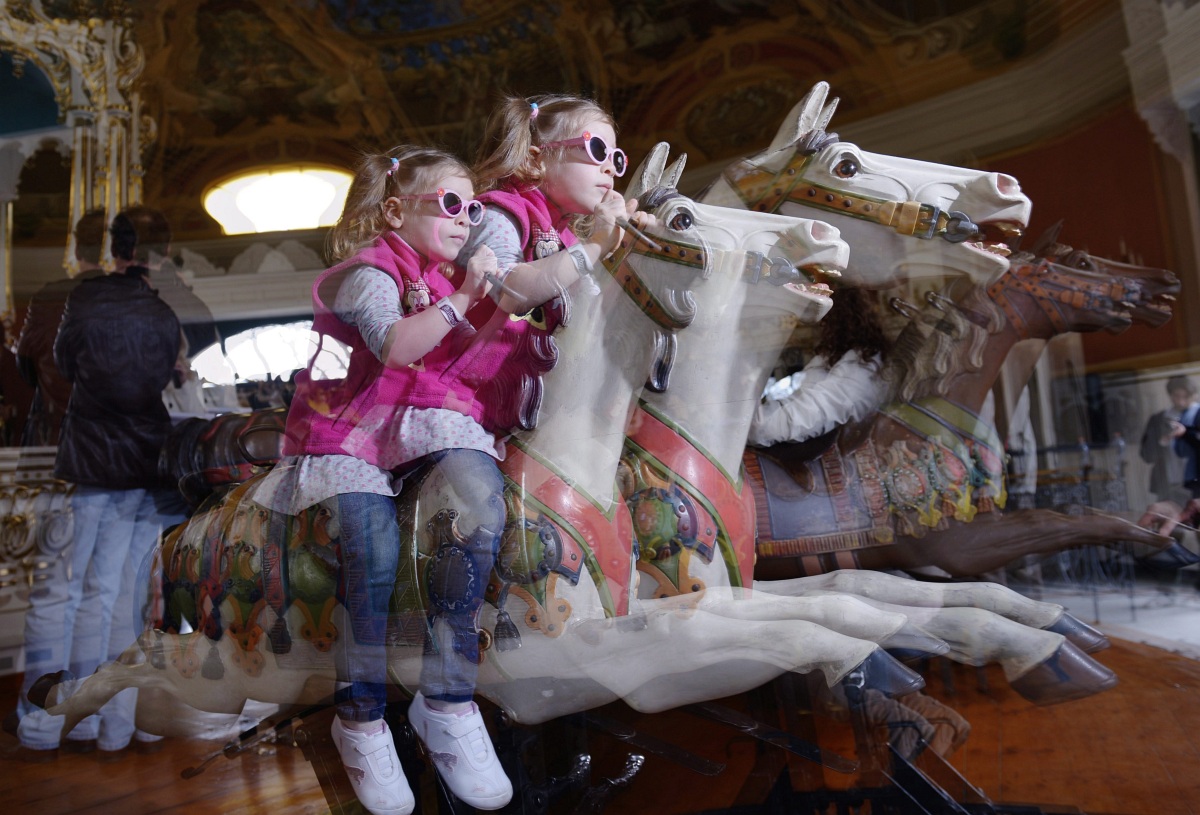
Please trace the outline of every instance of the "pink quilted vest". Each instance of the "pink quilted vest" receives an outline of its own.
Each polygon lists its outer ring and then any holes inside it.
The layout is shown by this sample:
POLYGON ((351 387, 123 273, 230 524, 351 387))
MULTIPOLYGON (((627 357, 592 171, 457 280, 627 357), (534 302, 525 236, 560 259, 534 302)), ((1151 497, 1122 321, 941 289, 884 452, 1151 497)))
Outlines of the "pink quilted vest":
POLYGON ((487 343, 470 346, 471 333, 458 329, 419 361, 403 368, 388 368, 375 357, 356 328, 340 320, 330 309, 345 272, 364 265, 382 270, 392 277, 402 293, 419 279, 428 287, 430 303, 453 292, 455 287, 438 271, 436 262, 420 268, 420 256, 395 233, 389 232, 349 259, 323 272, 313 284, 314 329, 323 345, 330 337, 350 348, 350 361, 345 379, 312 379, 312 367, 296 375, 296 389, 287 420, 283 454, 350 454, 377 465, 381 464, 376 430, 386 427, 397 407, 438 408, 453 410, 481 421, 485 410, 476 393, 479 384, 495 376, 505 357, 487 353, 487 343))
POLYGON ((556 230, 547 199, 540 190, 532 188, 521 189, 509 187, 487 192, 479 196, 479 200, 490 206, 502 208, 516 217, 521 228, 521 239, 526 262, 536 260, 557 251, 559 241, 564 247, 577 243, 577 238, 566 226, 556 230))

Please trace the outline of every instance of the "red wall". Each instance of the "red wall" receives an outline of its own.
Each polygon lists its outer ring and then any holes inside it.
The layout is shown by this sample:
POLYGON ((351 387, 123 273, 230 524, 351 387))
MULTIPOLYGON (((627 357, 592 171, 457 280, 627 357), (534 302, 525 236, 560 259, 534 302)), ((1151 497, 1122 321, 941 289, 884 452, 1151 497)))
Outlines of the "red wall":
MULTIPOLYGON (((1147 126, 1132 107, 1125 105, 1083 125, 1071 135, 1022 152, 988 161, 985 169, 1007 173, 1017 178, 1033 204, 1033 217, 1023 245, 1028 249, 1044 230, 1062 218, 1064 225, 1059 240, 1102 257, 1123 260, 1122 241, 1127 253, 1145 265, 1172 268, 1165 224, 1157 152, 1147 126)), ((1169 352, 1183 347, 1178 315, 1159 330, 1137 325, 1119 335, 1096 333, 1084 335, 1084 346, 1088 367, 1147 354, 1169 352)))

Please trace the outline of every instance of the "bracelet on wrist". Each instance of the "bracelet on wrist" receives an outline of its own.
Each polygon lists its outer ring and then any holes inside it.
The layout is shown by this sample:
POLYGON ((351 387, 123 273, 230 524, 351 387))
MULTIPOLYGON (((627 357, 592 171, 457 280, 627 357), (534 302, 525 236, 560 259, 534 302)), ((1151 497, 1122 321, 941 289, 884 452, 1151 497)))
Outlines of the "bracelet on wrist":
POLYGON ((438 301, 434 305, 440 312, 452 329, 464 322, 464 317, 453 304, 448 297, 444 297, 438 301))
POLYGON ((594 265, 587 255, 586 251, 579 244, 575 244, 567 247, 565 251, 570 255, 575 265, 577 273, 582 277, 590 274, 594 269, 594 265))

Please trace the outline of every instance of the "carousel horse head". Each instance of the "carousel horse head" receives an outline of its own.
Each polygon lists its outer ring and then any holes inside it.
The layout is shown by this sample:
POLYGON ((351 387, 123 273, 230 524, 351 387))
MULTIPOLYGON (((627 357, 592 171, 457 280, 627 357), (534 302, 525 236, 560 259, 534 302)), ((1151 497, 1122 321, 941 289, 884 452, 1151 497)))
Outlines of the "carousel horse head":
POLYGON ((1018 263, 987 289, 988 297, 1002 309, 1009 324, 1021 339, 1035 338, 1046 339, 1067 332, 1090 332, 1102 330, 1118 334, 1131 326, 1140 286, 1135 280, 1062 265, 1045 260, 1034 263, 1018 263))
POLYGON ((1017 239, 1028 222, 1032 205, 1015 179, 1007 175, 869 153, 827 131, 838 100, 827 103, 828 85, 820 81, 786 118, 768 150, 730 166, 702 197, 705 202, 760 211, 819 217, 838 227, 854 249, 854 261, 846 275, 855 285, 882 288, 908 278, 960 274, 986 286, 1008 270, 1009 243, 1017 239))
POLYGON ((1179 278, 1169 270, 1101 258, 1058 241, 1062 226, 1061 220, 1045 232, 1024 259, 1044 258, 1065 266, 1123 278, 1131 284, 1132 317, 1134 321, 1152 327, 1158 327, 1166 323, 1171 317, 1175 300, 1181 289, 1179 278))
MULTIPOLYGON (((682 158, 665 170, 669 146, 659 142, 633 178, 626 196, 638 198, 640 207, 654 214, 657 225, 648 231, 662 246, 662 257, 685 259, 711 255, 711 274, 722 281, 722 287, 744 279, 776 306, 794 311, 800 321, 813 324, 827 313, 832 303, 826 278, 839 277, 847 265, 849 249, 836 227, 812 219, 702 203, 683 196, 673 187, 682 171, 682 158)), ((710 293, 719 286, 707 286, 710 293)))

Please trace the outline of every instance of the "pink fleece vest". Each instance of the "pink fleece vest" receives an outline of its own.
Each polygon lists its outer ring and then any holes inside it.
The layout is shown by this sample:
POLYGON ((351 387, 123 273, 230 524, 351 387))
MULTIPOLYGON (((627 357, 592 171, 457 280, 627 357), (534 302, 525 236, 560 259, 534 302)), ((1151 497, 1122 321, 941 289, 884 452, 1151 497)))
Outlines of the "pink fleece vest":
POLYGON ((516 218, 521 229, 521 240, 524 251, 524 258, 527 262, 543 258, 558 250, 558 241, 564 246, 577 244, 577 238, 566 226, 556 230, 548 201, 543 193, 535 188, 520 189, 512 187, 488 191, 478 198, 487 205, 501 208, 512 214, 516 218))
POLYGON ((346 272, 363 265, 382 270, 394 279, 401 293, 419 279, 428 287, 431 303, 453 292, 455 288, 432 263, 421 269, 419 255, 391 231, 354 256, 322 273, 313 284, 314 328, 322 345, 332 338, 350 348, 350 361, 345 379, 324 380, 312 379, 312 367, 296 376, 296 390, 287 419, 284 454, 349 454, 381 466, 380 433, 387 428, 398 407, 437 408, 453 410, 481 421, 485 410, 476 393, 480 384, 494 377, 505 360, 503 354, 488 353, 488 342, 472 348, 470 332, 457 329, 419 361, 403 368, 390 368, 382 364, 367 347, 358 329, 336 317, 330 308, 346 272))
MULTIPOLYGON (((499 375, 481 386, 480 399, 484 405, 483 426, 488 427, 532 429, 536 424, 542 393, 541 376, 552 368, 558 357, 551 335, 562 320, 562 302, 555 298, 520 320, 495 313, 495 306, 489 301, 482 302, 469 315, 473 321, 505 321, 505 331, 493 333, 490 343, 493 351, 512 361, 499 375)), ((509 187, 484 193, 478 198, 488 206, 503 209, 515 217, 520 229, 524 261, 534 261, 576 243, 577 239, 567 226, 556 230, 547 198, 539 189, 509 187)))

